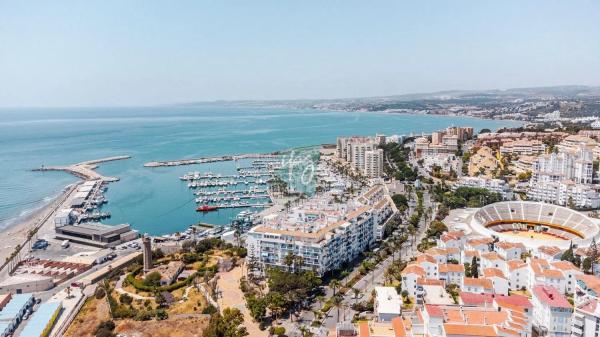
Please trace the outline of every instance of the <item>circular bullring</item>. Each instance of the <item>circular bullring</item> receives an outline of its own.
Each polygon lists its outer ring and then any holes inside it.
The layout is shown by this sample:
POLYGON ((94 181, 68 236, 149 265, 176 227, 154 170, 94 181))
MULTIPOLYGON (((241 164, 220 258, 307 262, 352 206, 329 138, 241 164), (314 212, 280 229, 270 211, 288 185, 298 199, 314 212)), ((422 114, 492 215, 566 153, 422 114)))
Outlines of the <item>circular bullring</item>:
POLYGON ((515 242, 520 242, 530 248, 534 248, 544 245, 551 245, 566 249, 572 242, 580 246, 588 246, 593 237, 597 237, 600 231, 600 227, 597 220, 592 219, 580 212, 564 207, 545 203, 524 201, 507 201, 487 205, 477 210, 473 215, 471 222, 471 227, 475 232, 488 236, 498 236, 500 241, 515 242))

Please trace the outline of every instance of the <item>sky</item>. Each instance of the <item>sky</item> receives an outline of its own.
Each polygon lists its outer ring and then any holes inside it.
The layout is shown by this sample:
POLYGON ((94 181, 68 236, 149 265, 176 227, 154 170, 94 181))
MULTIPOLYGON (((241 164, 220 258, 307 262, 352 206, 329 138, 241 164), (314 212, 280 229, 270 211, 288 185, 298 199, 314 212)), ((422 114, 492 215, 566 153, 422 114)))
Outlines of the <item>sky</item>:
POLYGON ((496 89, 537 86, 568 85, 600 85, 600 0, 407 1, 308 0, 128 1, 121 0, 83 1, 0 1, 0 107, 37 106, 141 106, 216 100, 331 98, 364 97, 464 89, 496 89))

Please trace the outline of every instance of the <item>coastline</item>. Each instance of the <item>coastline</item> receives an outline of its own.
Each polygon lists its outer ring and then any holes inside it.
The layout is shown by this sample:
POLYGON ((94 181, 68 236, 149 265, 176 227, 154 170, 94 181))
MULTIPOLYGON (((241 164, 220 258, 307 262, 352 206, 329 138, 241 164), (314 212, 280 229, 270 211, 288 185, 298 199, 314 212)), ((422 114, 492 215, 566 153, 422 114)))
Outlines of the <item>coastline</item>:
MULTIPOLYGON (((56 199, 63 195, 63 192, 52 200, 49 204, 30 212, 27 210, 23 210, 24 216, 19 215, 7 222, 4 228, 0 228, 0 233, 7 232, 12 232, 16 230, 15 228, 31 223, 31 218, 35 218, 36 215, 44 212, 56 199)), ((398 114, 414 116, 416 118, 424 116, 437 117, 446 117, 452 118, 461 116, 445 115, 421 114, 387 111, 353 111, 333 109, 328 109, 310 108, 317 111, 326 110, 330 111, 351 112, 363 113, 366 115, 381 114, 398 114)), ((77 177, 77 173, 96 173, 92 170, 103 160, 91 160, 75 165, 80 165, 77 171, 73 170, 69 172, 77 177), (81 166, 87 166, 85 169, 81 166)), ((499 121, 493 119, 469 116, 462 116, 464 118, 482 121, 499 121)), ((69 171, 63 166, 58 166, 50 167, 44 167, 44 170, 54 170, 69 171)), ((275 151, 271 153, 284 153, 300 147, 293 147, 282 150, 275 151)), ((162 163, 176 160, 164 160, 154 162, 160 167, 162 163)), ((323 144, 303 145, 300 148, 319 146, 323 144)), ((114 160, 124 159, 129 156, 119 156, 111 158, 114 160)), ((202 158, 185 158, 180 161, 193 160, 203 159, 202 158)), ((526 123, 522 121, 514 120, 511 122, 526 123)), ((107 177, 105 178, 113 178, 115 182, 119 178, 113 177, 107 177)), ((154 165, 146 165, 152 162, 143 165, 147 167, 151 167, 154 165)), ((310 139, 307 139, 307 143, 310 143, 310 139)), ((263 154, 270 154, 268 151, 263 154)), ((502 120, 508 122, 511 120, 502 120)), ((84 179, 84 177, 78 176, 84 179)))
POLYGON ((53 216, 69 199, 80 184, 85 181, 90 180, 109 182, 119 181, 117 177, 106 177, 94 171, 100 163, 117 160, 127 159, 131 156, 118 156, 86 161, 66 166, 44 167, 32 170, 35 171, 62 171, 74 175, 82 180, 66 186, 60 194, 46 205, 34 211, 4 228, 0 229, 0 242, 5 243, 0 246, 0 272, 4 272, 6 266, 11 263, 11 257, 15 256, 18 262, 28 251, 23 249, 27 243, 31 244, 41 233, 43 235, 52 232, 52 228, 43 228, 53 224, 53 216), (28 242, 31 231, 35 231, 35 233, 28 242))
POLYGON ((42 227, 63 204, 80 183, 78 182, 66 186, 59 195, 58 195, 47 204, 25 216, 14 223, 7 226, 0 230, 0 242, 4 243, 0 247, 0 263, 4 264, 7 258, 11 255, 18 244, 22 244, 27 238, 28 232, 34 229, 42 227))

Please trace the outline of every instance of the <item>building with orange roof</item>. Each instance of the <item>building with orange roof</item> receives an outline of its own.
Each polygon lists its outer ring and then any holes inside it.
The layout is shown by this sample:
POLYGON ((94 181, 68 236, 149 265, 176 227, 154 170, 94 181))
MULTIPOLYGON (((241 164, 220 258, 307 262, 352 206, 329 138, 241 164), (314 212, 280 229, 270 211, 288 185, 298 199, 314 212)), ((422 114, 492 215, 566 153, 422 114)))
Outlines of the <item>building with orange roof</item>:
POLYGON ((507 261, 506 266, 507 264, 506 274, 508 278, 510 290, 518 290, 527 289, 529 285, 529 269, 527 264, 523 261, 519 259, 520 260, 511 260, 507 261))
POLYGON ((460 284, 460 282, 465 275, 465 268, 463 264, 447 264, 438 264, 438 270, 439 278, 443 280, 447 283, 460 284))
POLYGON ((475 250, 480 252, 481 253, 485 253, 490 251, 490 246, 493 242, 493 239, 486 237, 482 238, 476 238, 468 239, 465 244, 464 249, 467 250, 475 250))
POLYGON ((590 297, 600 297, 600 277, 594 275, 590 275, 582 274, 576 276, 576 283, 574 301, 575 299, 575 304, 580 304, 585 300, 590 297))
POLYGON ((461 324, 444 324, 443 326, 445 337, 463 337, 467 336, 472 337, 495 337, 499 336, 499 335, 495 327, 490 325, 483 325, 461 324))
POLYGON ((468 250, 466 249, 461 251, 461 258, 460 263, 464 264, 465 263, 472 263, 472 261, 474 257, 478 259, 479 259, 481 255, 479 251, 475 250, 468 250))
POLYGON ((437 262, 433 256, 426 254, 419 254, 416 259, 416 263, 422 267, 425 271, 427 279, 428 278, 438 278, 438 266, 437 262))
POLYGON ((414 264, 410 264, 401 272, 402 280, 402 289, 407 291, 411 297, 416 298, 417 294, 417 280, 426 277, 426 273, 424 269, 420 265, 414 264))
POLYGON ((460 230, 456 231, 450 231, 443 233, 437 241, 437 246, 443 248, 462 248, 466 240, 466 236, 464 232, 460 230))
POLYGON ((481 255, 480 269, 491 268, 496 268, 500 269, 505 270, 506 266, 506 262, 505 260, 501 255, 494 251, 491 252, 483 253, 481 255))
POLYGON ((329 333, 328 337, 412 337, 413 333, 411 327, 406 325, 406 320, 401 317, 397 317, 388 322, 362 321, 355 325, 349 322, 338 323, 335 330, 329 333))
POLYGON ((556 261, 551 263, 551 266, 555 269, 561 271, 565 278, 565 292, 569 294, 573 294, 575 290, 576 286, 576 275, 581 275, 584 273, 572 263, 568 261, 556 261))
POLYGON ((479 294, 486 293, 493 293, 494 290, 492 280, 485 278, 478 278, 464 277, 461 283, 461 290, 466 292, 481 293, 479 294))
POLYGON ((483 271, 483 275, 486 279, 490 279, 492 282, 494 293, 495 294, 508 295, 509 286, 509 282, 503 271, 497 268, 484 268, 483 271))
POLYGON ((554 246, 542 245, 544 246, 539 246, 537 250, 532 251, 533 256, 538 258, 545 259, 550 261, 554 260, 558 260, 562 256, 563 252, 559 247, 555 246, 554 246))
POLYGON ((494 250, 505 260, 517 259, 521 258, 521 254, 527 251, 525 245, 522 243, 515 243, 503 241, 504 242, 497 242, 494 246, 494 250))

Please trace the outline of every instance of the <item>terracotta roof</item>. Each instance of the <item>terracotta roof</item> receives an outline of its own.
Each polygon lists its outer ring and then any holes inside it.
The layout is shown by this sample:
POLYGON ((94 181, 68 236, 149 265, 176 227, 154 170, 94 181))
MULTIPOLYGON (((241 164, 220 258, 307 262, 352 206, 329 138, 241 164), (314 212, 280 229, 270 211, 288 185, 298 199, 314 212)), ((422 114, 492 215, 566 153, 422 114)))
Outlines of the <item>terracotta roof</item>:
POLYGON ((523 268, 527 266, 527 264, 521 260, 509 260, 507 263, 509 271, 513 271, 514 270, 523 268))
POLYGON ((593 275, 586 275, 582 274, 580 275, 576 275, 576 279, 579 281, 583 282, 586 288, 590 289, 596 293, 598 295, 600 295, 600 277, 593 275))
POLYGON ((444 282, 443 280, 433 279, 424 278, 420 278, 418 279, 417 280, 417 285, 435 285, 444 286, 444 282))
POLYGON ((554 268, 559 269, 563 271, 580 271, 574 264, 568 261, 555 261, 557 262, 552 262, 551 264, 554 268))
POLYGON ((475 250, 464 250, 463 252, 465 257, 468 258, 472 258, 473 256, 480 257, 480 255, 479 251, 475 250))
POLYGON ((476 278, 464 277, 463 279, 463 283, 465 286, 478 287, 482 287, 485 289, 492 289, 493 287, 492 282, 490 279, 482 278, 476 278))
POLYGON ((404 324, 402 317, 396 317, 391 320, 392 325, 395 335, 395 337, 404 337, 406 336, 404 324))
POLYGON ((562 279, 564 279, 565 278, 562 272, 558 270, 554 270, 548 269, 543 271, 543 276, 547 278, 562 279))
POLYGON ((484 325, 493 324, 500 324, 504 322, 508 319, 508 311, 481 311, 479 310, 475 311, 471 310, 469 311, 464 311, 463 313, 465 317, 466 322, 470 324, 486 324, 484 325))
POLYGON ((494 268, 487 268, 483 270, 483 273, 486 278, 489 277, 497 277, 501 278, 506 279, 506 278, 504 274, 500 269, 494 268))
POLYGON ((467 245, 468 244, 471 246, 475 246, 485 244, 489 244, 493 242, 493 239, 489 238, 475 238, 467 241, 467 245))
POLYGON ((550 256, 555 256, 558 254, 562 252, 562 251, 559 247, 553 246, 541 246, 537 249, 538 251, 550 256))
POLYGON ((439 273, 456 272, 460 273, 464 273, 465 272, 465 268, 463 264, 438 264, 438 269, 439 273))
POLYGON ((483 259, 492 260, 505 260, 496 252, 489 252, 481 254, 481 258, 483 259))
POLYGON ((450 231, 443 234, 442 233, 441 239, 443 242, 447 242, 451 240, 458 240, 465 235, 463 231, 450 231))
POLYGON ((420 266, 416 264, 411 264, 407 266, 406 266, 404 270, 401 273, 401 275, 412 274, 416 274, 420 276, 424 276, 426 274, 425 273, 424 269, 420 266))
POLYGON ((436 262, 435 258, 430 255, 426 254, 422 254, 418 256, 416 260, 418 264, 425 262, 436 263, 436 262))
POLYGON ((552 307, 565 308, 572 308, 571 304, 567 300, 556 288, 550 286, 540 285, 536 285, 533 289, 533 295, 537 297, 539 301, 547 305, 552 307))
POLYGON ((495 297, 491 294, 481 294, 469 292, 462 292, 462 290, 459 294, 461 302, 465 305, 474 306, 483 306, 486 304, 491 304, 495 297))
POLYGON ((444 324, 444 329, 447 336, 452 335, 480 336, 484 337, 488 336, 493 337, 499 336, 493 326, 487 325, 481 325, 459 324, 444 324))
POLYGON ((443 316, 443 312, 441 308, 438 306, 437 305, 425 304, 425 309, 430 317, 441 317, 443 316))
POLYGON ((498 330, 504 334, 506 334, 514 336, 520 336, 520 332, 517 330, 512 329, 500 326, 497 326, 498 330))
POLYGON ((511 295, 509 296, 495 296, 494 300, 498 306, 503 307, 516 306, 518 307, 531 309, 533 306, 528 297, 519 295, 511 295))
POLYGON ((514 243, 503 241, 504 242, 499 242, 495 244, 495 247, 497 247, 505 250, 514 248, 518 248, 524 250, 526 249, 523 243, 514 243))

